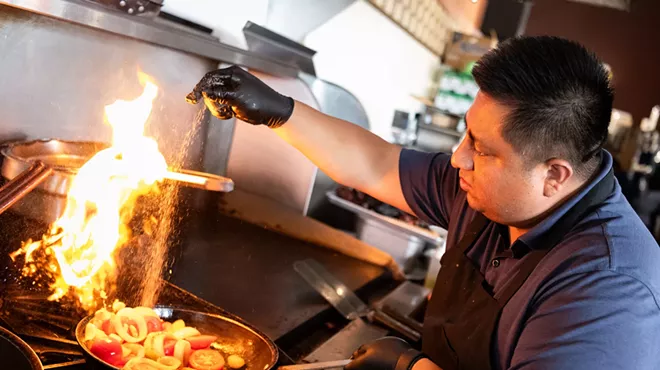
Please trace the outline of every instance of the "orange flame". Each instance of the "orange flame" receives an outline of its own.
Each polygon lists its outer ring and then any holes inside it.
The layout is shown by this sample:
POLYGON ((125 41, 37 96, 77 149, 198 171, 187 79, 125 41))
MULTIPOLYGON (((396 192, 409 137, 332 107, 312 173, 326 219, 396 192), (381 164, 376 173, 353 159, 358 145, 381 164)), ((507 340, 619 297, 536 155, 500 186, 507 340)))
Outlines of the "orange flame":
POLYGON ((84 308, 93 309, 99 297, 105 298, 106 284, 114 272, 113 252, 126 242, 130 236, 126 225, 137 196, 148 192, 155 183, 162 180, 167 171, 167 164, 154 139, 144 136, 144 127, 151 113, 153 101, 158 93, 158 87, 141 74, 144 85, 143 94, 133 101, 118 100, 105 108, 106 117, 113 130, 112 146, 99 152, 81 167, 68 192, 66 206, 62 216, 51 225, 49 234, 41 241, 24 244, 22 248, 12 254, 12 258, 24 253, 26 263, 32 259, 32 253, 39 247, 50 249, 46 254, 54 254, 59 270, 59 275, 51 288, 54 292, 50 299, 57 300, 73 290, 84 308))

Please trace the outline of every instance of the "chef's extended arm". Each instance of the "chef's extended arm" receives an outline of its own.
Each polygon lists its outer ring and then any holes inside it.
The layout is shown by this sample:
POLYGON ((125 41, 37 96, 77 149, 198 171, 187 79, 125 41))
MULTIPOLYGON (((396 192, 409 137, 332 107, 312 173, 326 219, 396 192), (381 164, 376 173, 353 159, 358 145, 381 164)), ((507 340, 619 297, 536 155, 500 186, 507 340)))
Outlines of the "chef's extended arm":
POLYGON ((414 349, 405 341, 396 337, 384 337, 363 345, 354 352, 351 363, 346 366, 344 370, 443 370, 429 360, 424 354, 414 349))
POLYGON ((339 183, 357 189, 407 212, 412 212, 404 198, 399 178, 399 159, 401 148, 384 140, 368 131, 354 124, 328 116, 302 103, 278 93, 254 76, 238 67, 235 66, 207 73, 186 99, 191 103, 196 103, 203 98, 207 107, 217 118, 226 119, 234 117, 254 125, 264 125, 274 129, 278 135, 301 152, 330 177, 339 183))

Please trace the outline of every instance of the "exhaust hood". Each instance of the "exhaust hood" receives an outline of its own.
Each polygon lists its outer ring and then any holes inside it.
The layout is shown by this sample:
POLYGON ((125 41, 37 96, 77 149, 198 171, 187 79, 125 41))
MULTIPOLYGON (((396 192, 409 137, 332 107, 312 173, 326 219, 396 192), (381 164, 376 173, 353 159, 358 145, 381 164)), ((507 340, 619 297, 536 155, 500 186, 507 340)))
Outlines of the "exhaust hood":
POLYGON ((632 0, 567 0, 574 2, 587 4, 596 6, 612 8, 626 11, 630 11, 632 0))

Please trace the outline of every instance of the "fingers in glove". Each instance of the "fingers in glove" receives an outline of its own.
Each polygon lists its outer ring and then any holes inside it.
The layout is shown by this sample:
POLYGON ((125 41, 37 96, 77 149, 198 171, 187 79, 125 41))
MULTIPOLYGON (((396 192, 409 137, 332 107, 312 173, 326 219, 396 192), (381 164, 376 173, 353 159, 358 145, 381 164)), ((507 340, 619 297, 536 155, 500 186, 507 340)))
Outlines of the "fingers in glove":
POLYGON ((358 358, 366 353, 366 346, 362 345, 353 353, 351 359, 355 359, 358 358))
POLYGON ((200 90, 196 87, 195 88, 195 89, 186 96, 186 102, 187 102, 194 105, 198 103, 202 96, 202 94, 200 90))
POLYGON ((229 105, 223 104, 207 99, 204 100, 206 106, 213 116, 223 120, 229 119, 235 117, 234 113, 229 105))
POLYGON ((231 82, 234 69, 232 67, 209 72, 200 80, 191 93, 186 96, 186 102, 193 104, 197 104, 204 94, 208 94, 212 92, 218 93, 233 88, 233 84, 231 82))

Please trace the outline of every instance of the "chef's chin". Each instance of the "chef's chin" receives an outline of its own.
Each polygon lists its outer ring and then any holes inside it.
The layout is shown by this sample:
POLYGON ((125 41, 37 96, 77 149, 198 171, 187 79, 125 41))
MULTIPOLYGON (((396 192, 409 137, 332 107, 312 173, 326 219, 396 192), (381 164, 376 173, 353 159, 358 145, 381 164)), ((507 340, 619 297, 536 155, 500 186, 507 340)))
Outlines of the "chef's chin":
POLYGON ((484 211, 482 206, 480 202, 468 192, 467 195, 467 201, 470 207, 476 211, 483 213, 484 211))

